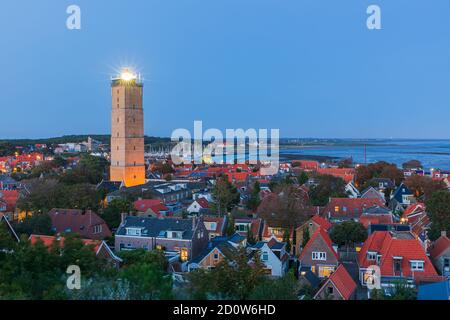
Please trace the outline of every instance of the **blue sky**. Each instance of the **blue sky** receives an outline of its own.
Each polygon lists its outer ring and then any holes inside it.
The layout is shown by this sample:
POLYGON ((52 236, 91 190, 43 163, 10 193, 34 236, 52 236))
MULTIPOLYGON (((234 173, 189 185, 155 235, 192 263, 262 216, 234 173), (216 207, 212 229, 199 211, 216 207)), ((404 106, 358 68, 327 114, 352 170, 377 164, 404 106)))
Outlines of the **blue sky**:
POLYGON ((0 13, 0 56, 2 75, 0 79, 0 138, 48 137, 69 134, 108 133, 110 128, 110 94, 109 79, 116 69, 126 65, 135 66, 145 76, 144 102, 146 135, 169 136, 175 128, 186 128, 193 131, 193 120, 202 120, 204 128, 279 128, 281 137, 392 138, 449 138, 450 100, 450 0, 397 0, 393 1, 373 0, 117 0, 10 0, 2 2, 0 13), (369 4, 378 4, 382 11, 382 30, 371 31, 366 28, 366 9, 369 4), (80 5, 82 13, 82 30, 66 29, 66 7, 71 4, 80 5))

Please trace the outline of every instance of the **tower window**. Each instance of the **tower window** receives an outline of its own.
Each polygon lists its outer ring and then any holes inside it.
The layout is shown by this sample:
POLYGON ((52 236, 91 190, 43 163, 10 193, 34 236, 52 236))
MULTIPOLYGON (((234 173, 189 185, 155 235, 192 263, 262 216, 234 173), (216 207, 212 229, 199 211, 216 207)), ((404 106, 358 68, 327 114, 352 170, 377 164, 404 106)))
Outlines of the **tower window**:
POLYGON ((117 137, 119 137, 119 132, 117 132, 117 137))
POLYGON ((117 102, 119 102, 119 98, 117 98, 117 102))
POLYGON ((134 175, 134 179, 136 179, 136 175, 134 175))
POLYGON ((117 166, 119 166, 119 161, 117 161, 117 166))
POLYGON ((119 118, 117 118, 117 123, 119 123, 119 118))
POLYGON ((119 104, 117 104, 117 108, 119 108, 119 104))
POLYGON ((134 161, 134 166, 136 166, 136 161, 134 161))
POLYGON ((133 146, 133 150, 136 150, 136 146, 133 146))
POLYGON ((119 146, 117 146, 117 150, 119 150, 119 146))

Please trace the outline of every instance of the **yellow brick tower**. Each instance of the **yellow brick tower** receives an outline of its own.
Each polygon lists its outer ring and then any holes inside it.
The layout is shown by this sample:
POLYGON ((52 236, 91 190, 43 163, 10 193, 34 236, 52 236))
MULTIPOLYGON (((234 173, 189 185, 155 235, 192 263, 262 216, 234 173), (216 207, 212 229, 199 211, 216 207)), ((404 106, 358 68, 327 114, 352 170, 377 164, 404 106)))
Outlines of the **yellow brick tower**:
POLYGON ((139 76, 127 69, 124 69, 119 77, 112 79, 112 114, 111 137, 111 157, 110 180, 124 182, 126 187, 140 185, 145 183, 144 141, 143 112, 143 85, 139 76))

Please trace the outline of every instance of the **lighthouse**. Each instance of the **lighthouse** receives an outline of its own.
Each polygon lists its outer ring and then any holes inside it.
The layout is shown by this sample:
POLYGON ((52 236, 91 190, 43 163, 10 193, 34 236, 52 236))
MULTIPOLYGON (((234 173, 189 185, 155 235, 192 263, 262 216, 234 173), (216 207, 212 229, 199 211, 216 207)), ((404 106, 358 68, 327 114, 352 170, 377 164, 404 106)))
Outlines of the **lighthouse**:
POLYGON ((144 141, 143 112, 143 84, 139 75, 128 69, 123 69, 120 75, 112 79, 111 85, 112 97, 111 128, 111 155, 110 180, 113 181, 123 182, 126 187, 140 185, 145 183, 144 141))

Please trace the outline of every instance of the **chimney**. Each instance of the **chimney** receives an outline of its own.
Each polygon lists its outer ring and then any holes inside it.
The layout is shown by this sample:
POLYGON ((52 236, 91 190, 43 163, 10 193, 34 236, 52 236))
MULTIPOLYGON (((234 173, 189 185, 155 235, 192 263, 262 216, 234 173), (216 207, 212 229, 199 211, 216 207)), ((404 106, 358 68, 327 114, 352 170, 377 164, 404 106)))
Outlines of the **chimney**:
POLYGON ((121 225, 124 224, 125 220, 125 218, 126 218, 128 214, 126 212, 122 212, 124 213, 121 213, 121 225))
POLYGON ((441 232, 441 236, 443 237, 447 237, 447 235, 446 230, 442 231, 441 232))

